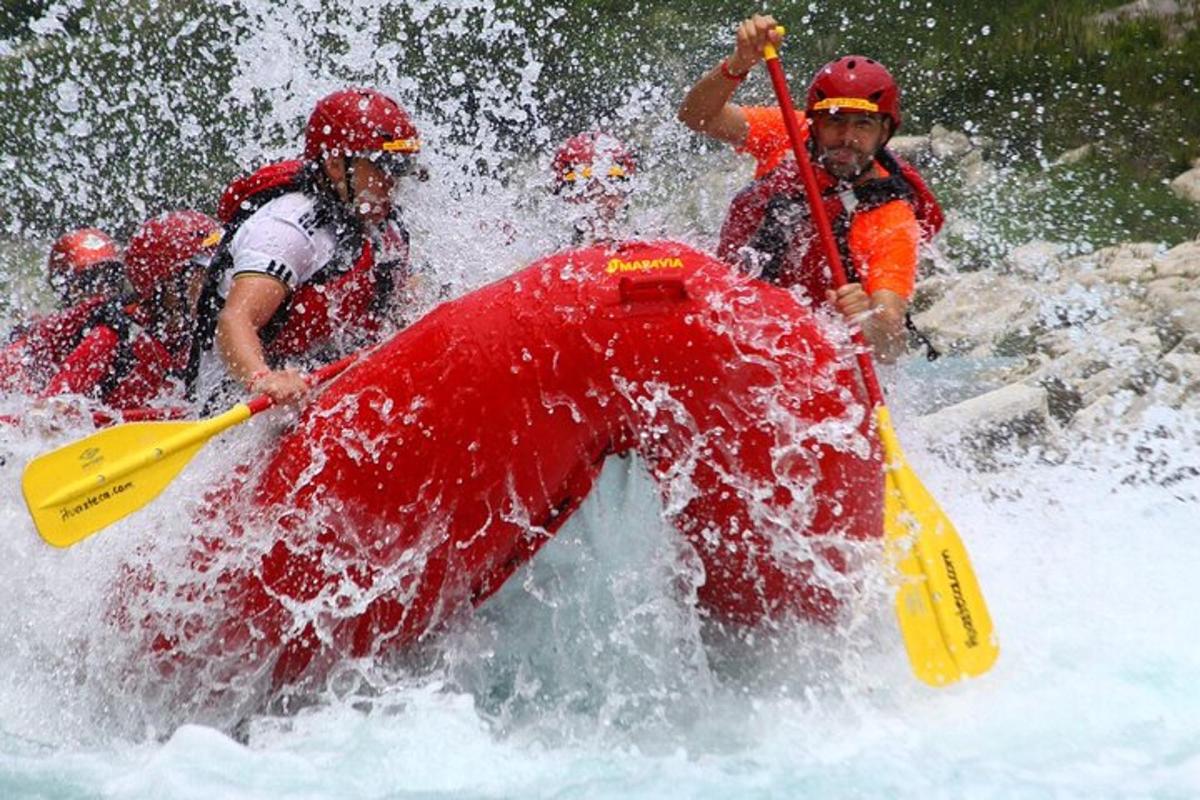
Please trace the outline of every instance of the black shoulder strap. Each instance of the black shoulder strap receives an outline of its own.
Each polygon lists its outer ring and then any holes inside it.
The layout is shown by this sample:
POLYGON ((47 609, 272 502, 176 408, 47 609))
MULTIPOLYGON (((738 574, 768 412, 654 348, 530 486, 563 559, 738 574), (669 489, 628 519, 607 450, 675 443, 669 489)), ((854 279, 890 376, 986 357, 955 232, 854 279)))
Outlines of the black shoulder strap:
POLYGON ((188 399, 194 400, 195 386, 203 353, 212 347, 218 318, 224 303, 219 290, 224 275, 232 266, 230 247, 235 233, 252 215, 272 200, 295 191, 310 192, 315 191, 315 166, 310 164, 305 166, 294 181, 269 188, 245 198, 234 215, 224 227, 221 242, 212 257, 206 270, 206 277, 198 304, 188 361, 182 375, 188 399))
POLYGON ((887 177, 873 179, 854 186, 854 193, 862 210, 868 210, 885 204, 893 200, 900 199, 912 202, 915 196, 914 189, 904 176, 900 165, 886 149, 880 149, 875 159, 889 172, 887 177))
POLYGON ((778 283, 781 278, 784 259, 795 233, 795 228, 809 218, 809 211, 805 198, 801 195, 782 193, 770 198, 766 206, 762 221, 747 244, 750 249, 766 259, 761 263, 761 278, 771 283, 778 283))
POLYGON ((212 347, 217 319, 223 304, 219 291, 220 282, 226 270, 232 266, 232 259, 229 249, 229 244, 237 227, 231 223, 225 230, 223 237, 206 269, 206 277, 198 303, 188 360, 182 376, 185 387, 186 397, 190 400, 195 400, 194 392, 203 352, 212 347))
POLYGON ((126 300, 112 299, 101 304, 93 311, 85 325, 81 327, 74 343, 77 347, 90 329, 101 325, 112 329, 118 337, 117 348, 112 366, 97 386, 99 398, 102 399, 112 392, 133 369, 136 364, 136 359, 132 347, 134 332, 132 321, 124 309, 126 300))

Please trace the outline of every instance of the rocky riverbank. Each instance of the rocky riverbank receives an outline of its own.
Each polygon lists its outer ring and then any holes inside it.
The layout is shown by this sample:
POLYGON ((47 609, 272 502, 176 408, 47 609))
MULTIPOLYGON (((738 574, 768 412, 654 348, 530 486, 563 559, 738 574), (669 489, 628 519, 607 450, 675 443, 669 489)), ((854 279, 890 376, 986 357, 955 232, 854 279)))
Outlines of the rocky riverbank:
POLYGON ((1015 249, 1007 261, 993 270, 935 275, 922 281, 915 320, 945 350, 974 357, 1007 357, 1012 366, 1006 368, 1001 388, 938 412, 943 419, 955 419, 959 428, 1008 429, 1015 434, 1068 432, 1073 436, 1112 438, 1123 430, 1140 426, 1153 407, 1200 408, 1200 294, 1194 289, 1200 276, 1200 239, 1164 249, 1153 243, 1122 244, 1082 256, 1062 258, 1063 248, 1040 241, 1015 249))
MULTIPOLYGON (((1038 451, 1048 458, 1063 458, 1085 441, 1127 443, 1155 428, 1158 415, 1180 420, 1200 416, 1200 237, 1171 247, 1152 242, 1125 243, 1078 255, 1079 247, 1038 240, 1013 249, 1002 261, 971 271, 937 260, 920 281, 913 308, 916 324, 947 354, 997 364, 986 378, 996 388, 922 417, 918 424, 933 449, 986 466, 996 464, 1002 453, 1038 451)), ((986 181, 991 171, 980 144, 960 133, 936 128, 928 135, 897 140, 897 149, 918 163, 934 160, 955 163, 965 184, 986 181)), ((1189 436, 1200 445, 1200 424, 1163 432, 1163 436, 1189 436)), ((1200 175, 1198 168, 1177 179, 1174 189, 1200 175)), ((1059 162, 1085 157, 1087 153, 1066 153, 1059 162)), ((951 212, 948 229, 957 224, 951 212)))

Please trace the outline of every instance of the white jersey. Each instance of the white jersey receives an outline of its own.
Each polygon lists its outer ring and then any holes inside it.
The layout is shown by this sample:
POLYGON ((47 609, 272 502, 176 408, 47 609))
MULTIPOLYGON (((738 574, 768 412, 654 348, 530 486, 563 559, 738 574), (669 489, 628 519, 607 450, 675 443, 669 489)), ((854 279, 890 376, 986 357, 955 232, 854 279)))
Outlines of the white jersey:
POLYGON ((219 287, 220 295, 226 298, 234 277, 245 274, 262 274, 275 278, 292 290, 306 283, 331 261, 339 244, 333 224, 318 225, 315 199, 300 192, 289 192, 266 203, 238 227, 230 243, 229 252, 232 259, 232 268, 227 270, 219 287))
MULTIPOLYGON (((346 266, 358 258, 361 252, 345 253, 338 250, 346 244, 339 240, 337 223, 331 221, 320 225, 317 199, 295 190, 268 201, 238 226, 229 242, 228 253, 230 261, 220 277, 216 288, 222 302, 227 298, 233 282, 238 276, 252 274, 270 276, 285 285, 290 293, 307 284, 340 255, 351 260, 346 266)), ((382 227, 369 232, 374 264, 387 264, 405 277, 409 266, 408 237, 396 213, 382 227)), ((201 352, 195 384, 197 397, 210 398, 226 377, 225 366, 208 341, 201 352)))

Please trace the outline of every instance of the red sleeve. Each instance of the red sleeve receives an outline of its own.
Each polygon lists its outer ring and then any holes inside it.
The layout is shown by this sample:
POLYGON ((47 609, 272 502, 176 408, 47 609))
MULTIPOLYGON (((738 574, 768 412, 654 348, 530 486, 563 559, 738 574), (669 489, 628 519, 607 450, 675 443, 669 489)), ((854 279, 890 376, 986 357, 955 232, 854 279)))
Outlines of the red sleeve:
POLYGON ((42 394, 43 397, 69 393, 82 394, 91 394, 114 366, 120 337, 111 327, 101 325, 93 328, 64 360, 42 394))

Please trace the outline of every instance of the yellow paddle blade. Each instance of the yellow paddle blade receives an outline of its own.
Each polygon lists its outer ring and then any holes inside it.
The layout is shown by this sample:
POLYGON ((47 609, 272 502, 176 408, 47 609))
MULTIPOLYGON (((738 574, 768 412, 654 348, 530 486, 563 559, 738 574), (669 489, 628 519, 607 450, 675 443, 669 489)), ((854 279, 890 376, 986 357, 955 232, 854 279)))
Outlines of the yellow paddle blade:
POLYGON ((210 437, 252 416, 250 408, 243 403, 216 417, 195 422, 137 422, 112 427, 33 459, 24 470, 22 484, 26 503, 39 533, 46 542, 58 547, 68 547, 144 506, 160 494, 210 437))
POLYGON ((877 407, 876 420, 886 460, 884 521, 886 545, 900 576, 895 610, 913 671, 923 682, 940 687, 988 671, 1000 654, 990 615, 962 541, 951 522, 905 460, 885 406, 877 407))

